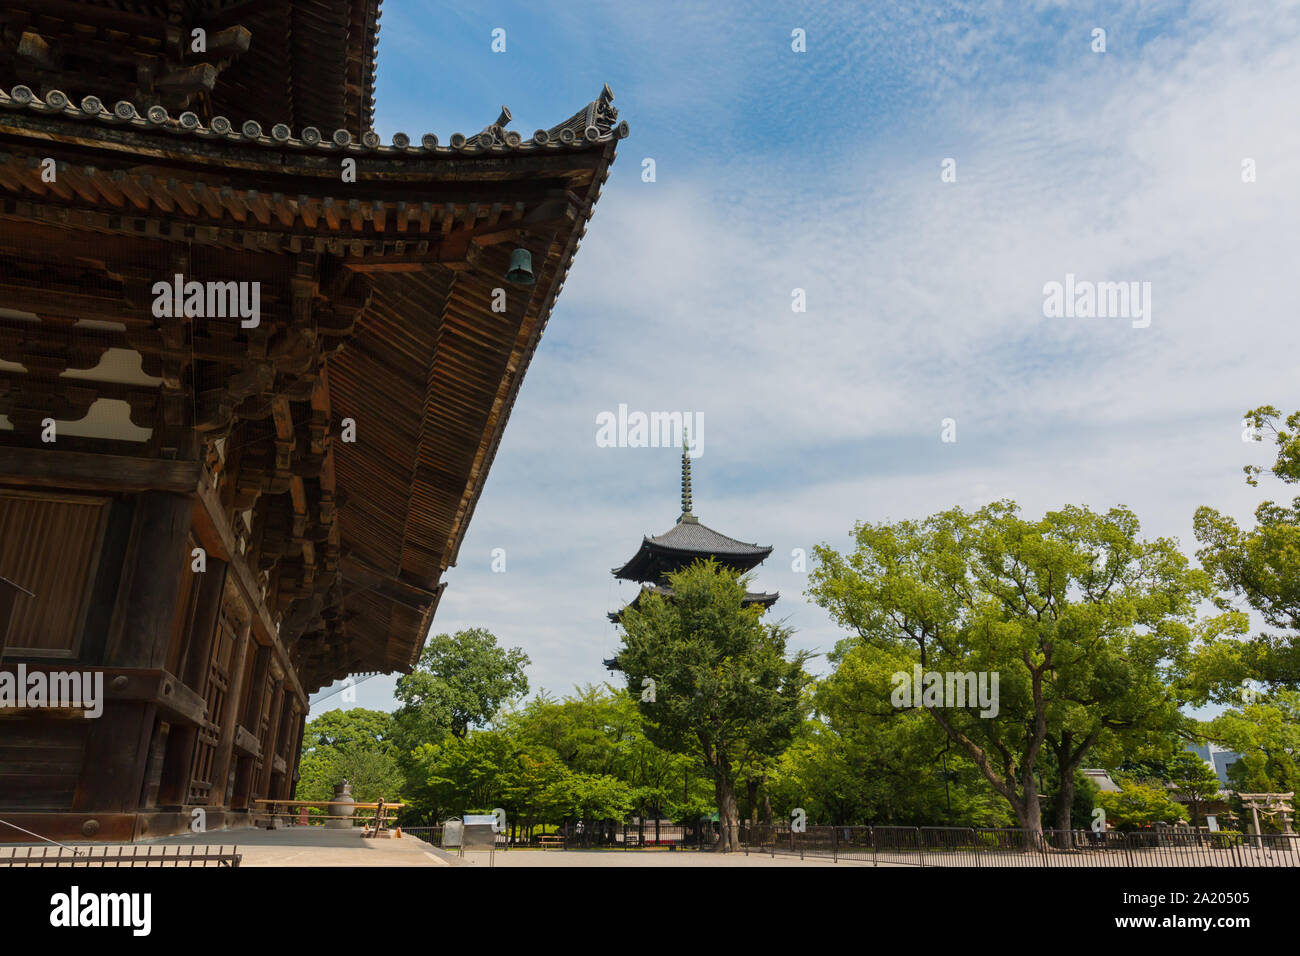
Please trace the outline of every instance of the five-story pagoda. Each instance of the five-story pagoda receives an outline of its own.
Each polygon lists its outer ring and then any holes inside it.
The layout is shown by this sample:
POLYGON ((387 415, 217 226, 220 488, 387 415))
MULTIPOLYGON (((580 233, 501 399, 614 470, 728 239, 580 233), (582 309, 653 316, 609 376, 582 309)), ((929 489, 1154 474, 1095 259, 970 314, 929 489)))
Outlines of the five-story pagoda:
MULTIPOLYGON (((642 587, 636 598, 621 610, 608 614, 610 620, 617 623, 629 606, 634 608, 645 594, 652 593, 671 599, 672 590, 667 581, 668 576, 700 560, 712 559, 721 565, 739 573, 749 572, 763 562, 771 553, 772 547, 743 542, 720 533, 702 524, 692 511, 690 456, 684 444, 682 459, 682 512, 674 526, 662 534, 653 537, 645 536, 636 554, 613 572, 615 578, 642 583, 642 587)), ((765 608, 772 606, 779 597, 778 593, 746 592, 745 606, 760 605, 765 608)), ((613 661, 606 661, 606 666, 614 670, 613 661)))

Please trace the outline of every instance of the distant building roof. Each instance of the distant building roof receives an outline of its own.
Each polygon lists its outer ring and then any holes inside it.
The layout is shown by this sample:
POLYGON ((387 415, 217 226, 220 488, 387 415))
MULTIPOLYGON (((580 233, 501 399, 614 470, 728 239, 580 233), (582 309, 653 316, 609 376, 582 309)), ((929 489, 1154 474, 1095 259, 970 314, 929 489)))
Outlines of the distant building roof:
POLYGON ((1108 772, 1103 769, 1096 768, 1082 770, 1083 775, 1098 787, 1098 789, 1104 792, 1120 792, 1121 789, 1110 776, 1108 772))

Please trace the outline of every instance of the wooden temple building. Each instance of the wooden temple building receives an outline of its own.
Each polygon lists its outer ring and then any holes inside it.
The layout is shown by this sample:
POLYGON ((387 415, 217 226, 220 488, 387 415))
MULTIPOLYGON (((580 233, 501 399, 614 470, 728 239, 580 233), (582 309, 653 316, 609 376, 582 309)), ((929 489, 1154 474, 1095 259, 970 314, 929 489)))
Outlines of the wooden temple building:
POLYGON ((201 816, 209 829, 247 823, 254 800, 292 798, 309 693, 353 674, 409 671, 416 662, 522 381, 626 130, 606 90, 564 122, 526 136, 508 129, 509 110, 472 135, 381 138, 372 130, 380 0, 5 0, 0 3, 0 671, 102 674, 103 712, 0 706, 0 820, 52 839, 130 839, 182 831, 201 816))
MULTIPOLYGON (((631 602, 622 609, 608 614, 610 620, 617 624, 628 607, 635 607, 646 594, 653 593, 670 600, 673 594, 666 577, 700 560, 712 560, 741 574, 753 570, 771 554, 772 547, 742 542, 702 525, 692 511, 691 462, 685 446, 682 455, 682 512, 674 526, 658 536, 645 536, 636 554, 612 573, 616 579, 638 582, 643 585, 631 602)), ((770 608, 779 598, 779 592, 747 592, 743 605, 770 608)), ((615 661, 611 659, 604 661, 607 668, 616 670, 615 661)))

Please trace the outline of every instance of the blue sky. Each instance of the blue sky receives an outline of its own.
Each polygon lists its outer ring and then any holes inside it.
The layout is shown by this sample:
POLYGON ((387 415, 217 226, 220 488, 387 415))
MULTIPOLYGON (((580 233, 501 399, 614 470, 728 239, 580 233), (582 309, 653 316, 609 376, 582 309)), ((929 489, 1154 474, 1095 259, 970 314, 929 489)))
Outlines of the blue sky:
MULTIPOLYGON (((596 447, 596 415, 619 407, 703 414, 705 451, 694 463, 695 514, 720 532, 775 547, 755 584, 783 595, 774 612, 797 629, 794 645, 825 653, 842 635, 804 596, 807 576, 791 570, 791 550, 826 542, 844 548, 855 520, 895 520, 1011 496, 1031 515, 1067 503, 1134 508, 1147 536, 1175 535, 1190 553, 1193 509, 1209 503, 1245 520, 1266 491, 1246 487, 1240 466, 1265 459, 1265 448, 1241 442, 1241 412, 1264 403, 1300 408, 1296 271, 1300 256, 1300 4, 1289 2, 858 4, 423 3, 385 0, 380 43, 376 126, 381 135, 476 133, 507 103, 523 135, 566 119, 609 83, 630 130, 529 373, 434 624, 436 632, 481 625, 531 655, 531 686, 559 693, 608 678, 599 661, 618 645, 606 615, 635 593, 608 573, 678 516, 678 455, 672 449, 596 447), (1070 274, 1093 281, 1151 282, 1152 322, 1043 317, 1043 285, 1070 274), (942 419, 957 421, 957 443, 941 442, 942 419), (792 289, 806 290, 807 313, 791 312, 792 289), (506 29, 506 53, 491 52, 492 29, 506 29), (491 572, 493 548, 506 549, 506 573, 491 572), (940 182, 941 162, 956 160, 957 182, 940 182), (793 29, 806 31, 807 53, 791 51, 793 29), (656 182, 641 181, 644 158, 655 159, 656 182), (1106 30, 1106 53, 1091 50, 1096 27, 1106 30), (1255 161, 1256 182, 1241 181, 1245 158, 1255 161)), ((357 687, 355 705, 391 709, 395 677, 373 678, 357 687)), ((317 711, 347 704, 322 690, 317 711)))

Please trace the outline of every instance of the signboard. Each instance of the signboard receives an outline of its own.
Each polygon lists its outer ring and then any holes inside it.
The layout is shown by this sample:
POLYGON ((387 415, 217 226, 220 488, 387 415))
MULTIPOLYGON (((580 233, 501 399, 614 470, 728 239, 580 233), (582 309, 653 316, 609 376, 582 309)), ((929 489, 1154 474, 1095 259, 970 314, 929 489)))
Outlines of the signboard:
POLYGON ((497 817, 489 813, 488 815, 465 815, 464 823, 463 850, 491 850, 495 849, 497 817))
POLYGON ((461 821, 456 819, 451 819, 444 822, 442 838, 442 844, 444 848, 457 848, 462 845, 463 831, 463 826, 461 821))

